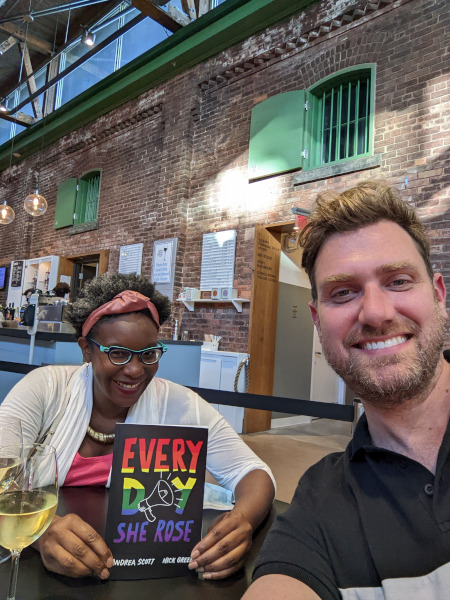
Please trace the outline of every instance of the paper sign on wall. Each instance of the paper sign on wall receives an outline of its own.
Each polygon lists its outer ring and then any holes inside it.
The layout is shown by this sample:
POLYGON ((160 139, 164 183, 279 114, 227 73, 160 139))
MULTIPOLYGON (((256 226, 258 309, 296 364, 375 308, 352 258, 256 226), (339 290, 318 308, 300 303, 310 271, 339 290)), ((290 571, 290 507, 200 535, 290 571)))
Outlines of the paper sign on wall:
POLYGON ((110 571, 110 579, 142 579, 189 575, 188 565, 192 549, 201 538, 202 517, 208 428, 156 425, 117 424, 116 431, 106 531, 105 539, 114 557, 114 565, 110 571))
POLYGON ((162 242, 155 242, 154 246, 153 269, 153 281, 156 283, 170 283, 171 277, 172 250, 173 242, 171 241, 164 241, 162 242))
POLYGON ((125 245, 120 247, 119 264, 118 272, 124 274, 135 273, 139 275, 141 274, 143 243, 136 243, 138 244, 125 245))
POLYGON ((226 287, 232 288, 234 280, 234 271, 236 240, 236 230, 228 230, 203 235, 200 290, 209 290, 213 288, 226 287))

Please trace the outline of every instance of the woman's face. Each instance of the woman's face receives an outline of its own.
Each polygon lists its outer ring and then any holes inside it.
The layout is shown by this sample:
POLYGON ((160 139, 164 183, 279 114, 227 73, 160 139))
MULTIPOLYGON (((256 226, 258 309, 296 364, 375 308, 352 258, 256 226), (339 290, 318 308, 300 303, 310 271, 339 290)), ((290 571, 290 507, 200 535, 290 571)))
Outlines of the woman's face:
MULTIPOLYGON (((136 403, 157 372, 158 364, 144 365, 135 354, 127 364, 119 366, 112 364, 107 354, 103 352, 96 346, 88 342, 87 338, 80 338, 79 343, 86 361, 91 362, 93 371, 93 397, 94 405, 101 409, 103 415, 113 417, 125 412, 136 403)), ((130 313, 104 322, 94 327, 88 336, 105 347, 118 346, 137 351, 157 345, 157 328, 151 318, 141 313, 130 313)))

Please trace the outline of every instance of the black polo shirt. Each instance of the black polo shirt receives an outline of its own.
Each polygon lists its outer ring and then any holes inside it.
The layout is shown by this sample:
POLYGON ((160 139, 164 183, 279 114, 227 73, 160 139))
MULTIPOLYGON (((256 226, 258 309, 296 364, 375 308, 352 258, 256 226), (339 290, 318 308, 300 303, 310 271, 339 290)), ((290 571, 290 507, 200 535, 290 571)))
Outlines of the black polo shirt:
POLYGON ((269 574, 284 574, 300 580, 310 587, 324 600, 350 599, 355 600, 449 600, 450 594, 450 426, 448 426, 439 452, 435 477, 422 465, 411 459, 391 451, 373 446, 368 429, 366 418, 363 414, 345 452, 330 454, 308 470, 300 481, 291 505, 284 514, 280 515, 269 533, 256 563, 254 578, 269 574))

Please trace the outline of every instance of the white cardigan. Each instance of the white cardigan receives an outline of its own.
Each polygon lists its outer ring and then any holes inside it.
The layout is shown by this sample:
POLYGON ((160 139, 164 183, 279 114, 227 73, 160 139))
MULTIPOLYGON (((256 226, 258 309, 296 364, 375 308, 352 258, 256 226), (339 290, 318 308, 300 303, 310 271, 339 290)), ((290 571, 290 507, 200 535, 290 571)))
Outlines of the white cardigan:
MULTIPOLYGON (((49 442, 57 450, 59 477, 59 485, 63 484, 75 456, 85 436, 92 409, 92 369, 90 363, 79 366, 48 366, 35 369, 16 384, 0 406, 0 425, 7 424, 10 416, 19 417, 22 422, 24 443, 36 443, 52 425, 60 411, 64 412, 49 442)), ((197 394, 185 387, 160 378, 154 378, 138 401, 129 411, 126 419, 128 423, 204 426, 208 428, 207 468, 222 486, 234 492, 237 483, 250 471, 260 469, 268 473, 275 485, 273 476, 268 466, 256 456, 218 412, 197 394)))

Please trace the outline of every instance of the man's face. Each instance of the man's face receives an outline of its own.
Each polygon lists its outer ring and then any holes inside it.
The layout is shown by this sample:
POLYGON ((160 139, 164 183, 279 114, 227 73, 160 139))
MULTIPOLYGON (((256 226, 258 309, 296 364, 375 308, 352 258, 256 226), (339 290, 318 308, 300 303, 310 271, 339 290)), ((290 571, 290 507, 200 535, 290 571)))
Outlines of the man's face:
POLYGON ((423 260, 409 234, 394 222, 384 220, 356 231, 333 235, 325 242, 318 255, 315 267, 318 297, 316 303, 310 303, 313 319, 318 330, 324 353, 330 365, 362 399, 387 407, 399 404, 425 390, 431 381, 441 354, 444 336, 445 310, 445 287, 441 275, 436 275, 431 283, 423 260))

